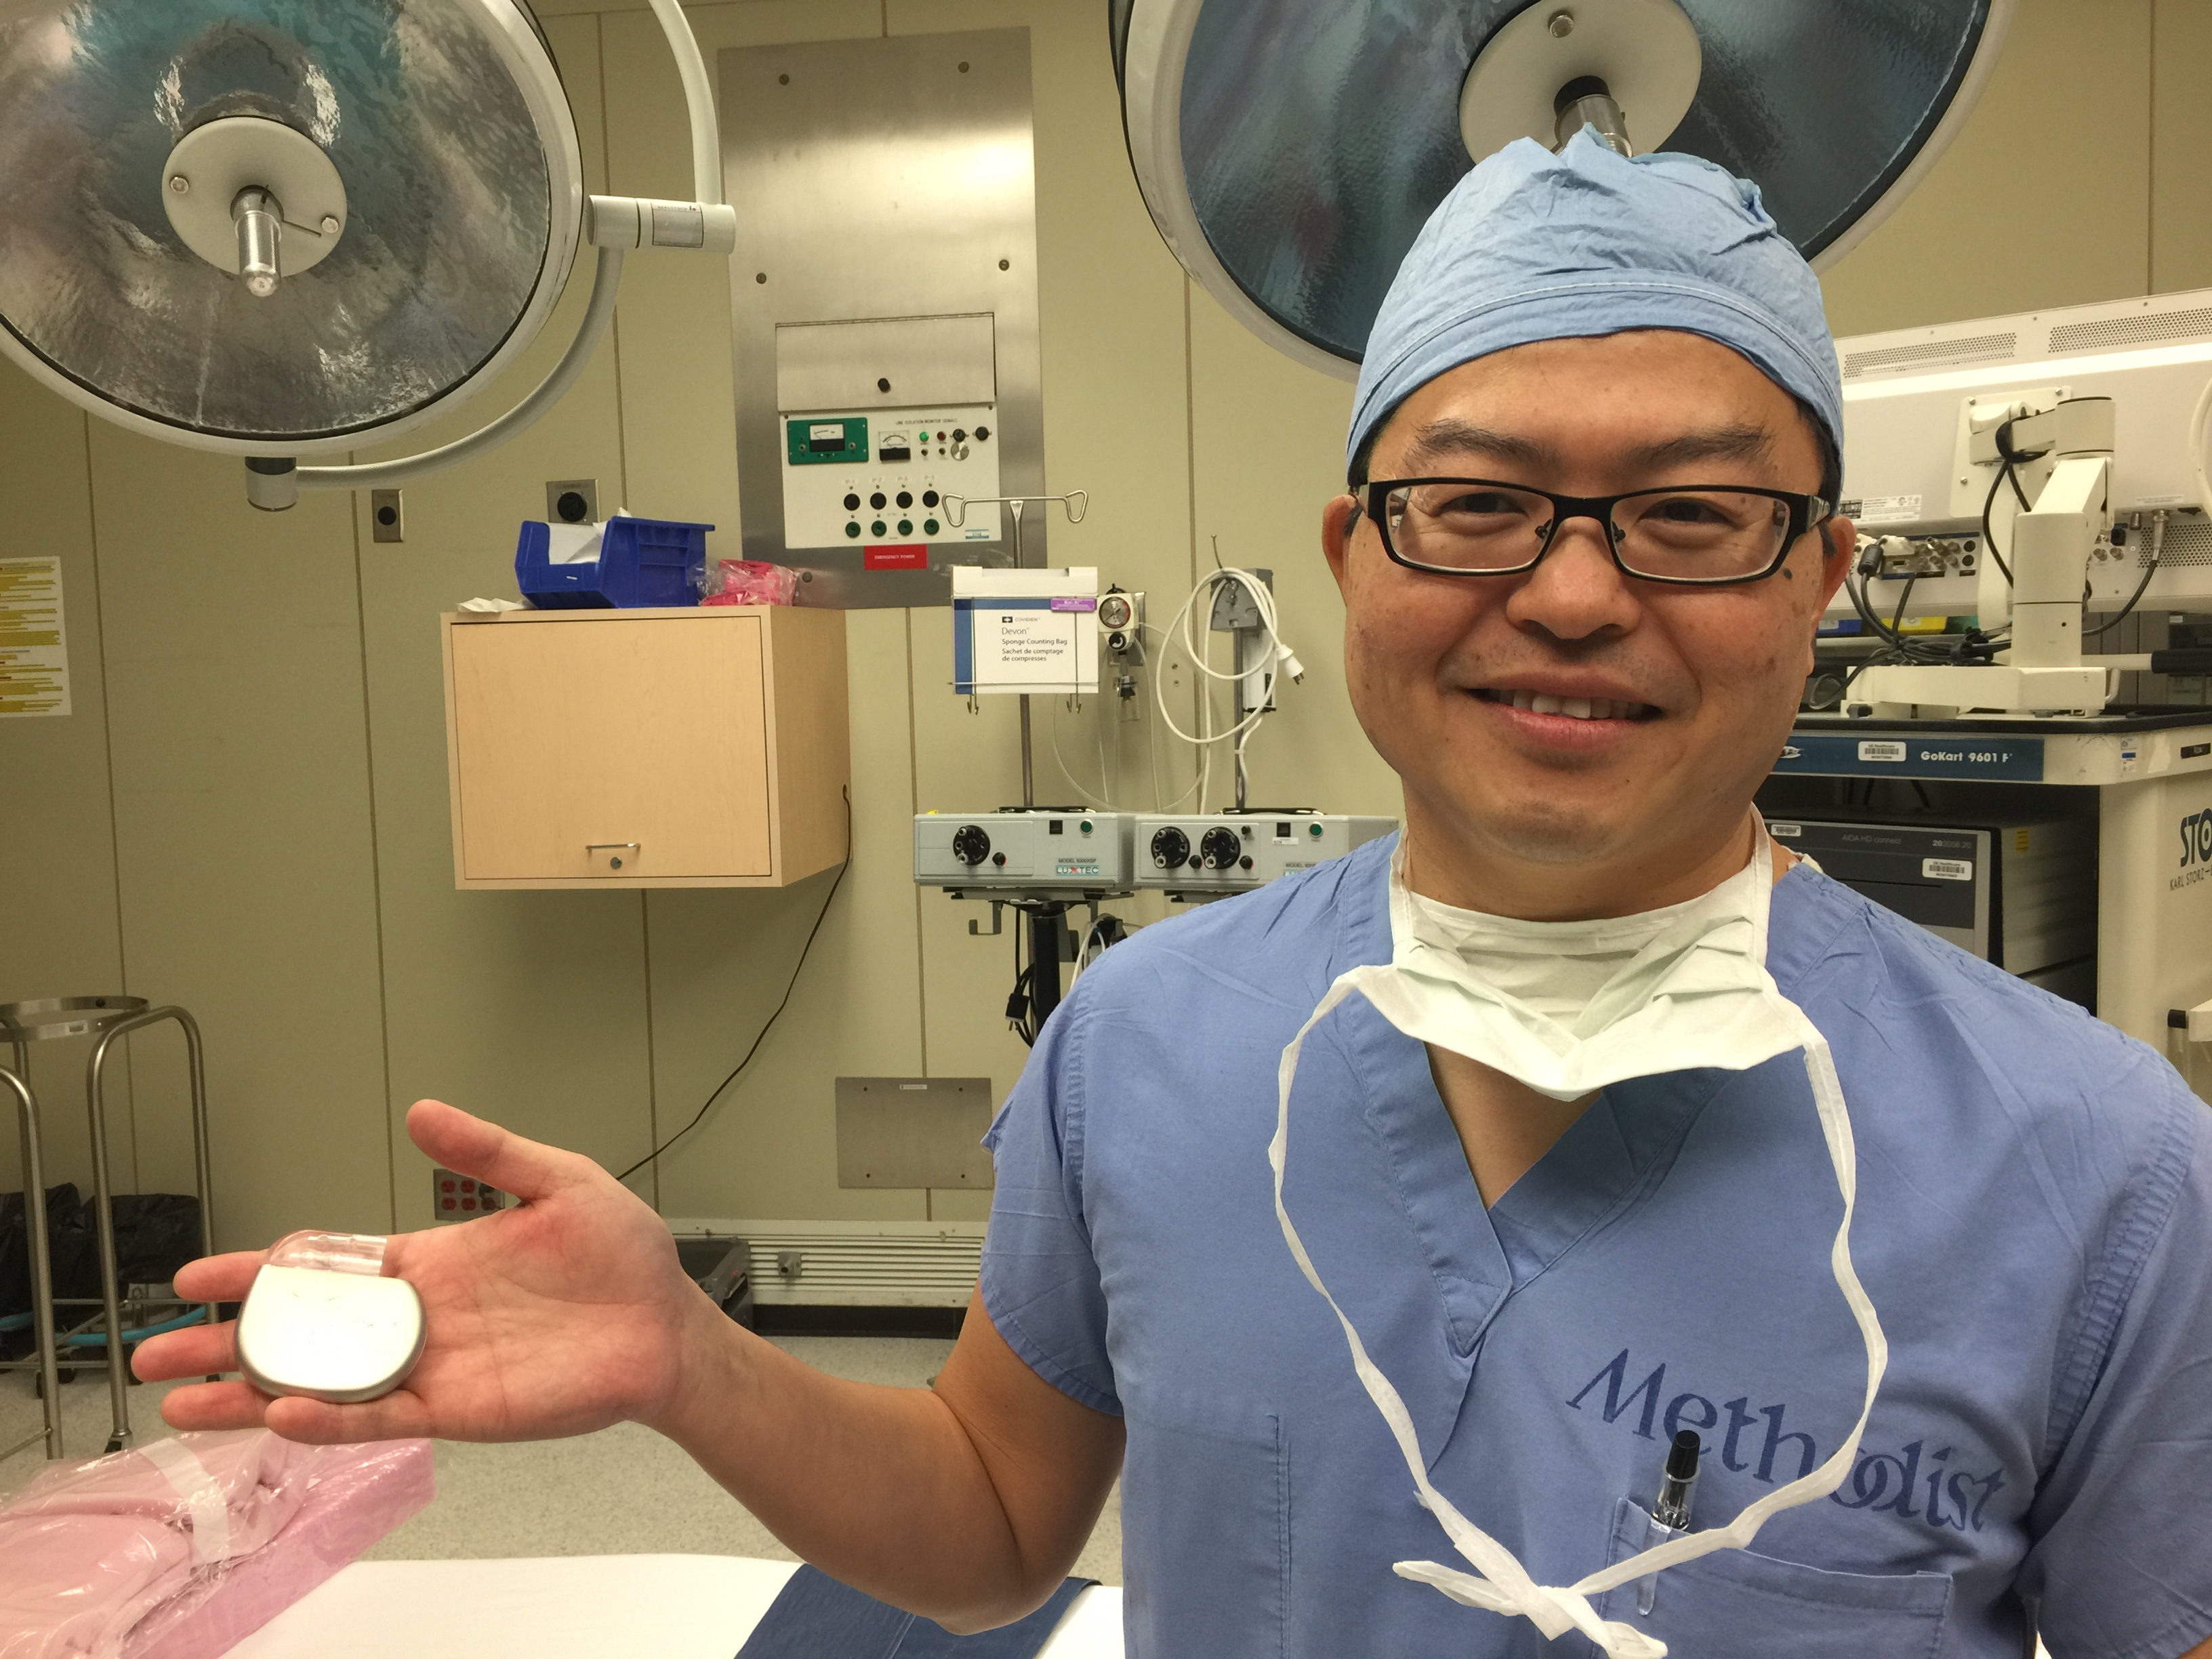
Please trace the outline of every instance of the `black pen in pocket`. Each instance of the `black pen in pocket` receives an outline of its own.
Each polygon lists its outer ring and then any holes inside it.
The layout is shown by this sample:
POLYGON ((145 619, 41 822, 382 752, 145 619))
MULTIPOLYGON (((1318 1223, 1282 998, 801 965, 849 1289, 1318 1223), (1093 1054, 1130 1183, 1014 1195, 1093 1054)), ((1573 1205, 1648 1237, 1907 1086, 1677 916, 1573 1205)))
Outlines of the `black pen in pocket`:
MULTIPOLYGON (((1644 1547, 1651 1548, 1690 1530, 1701 1441, 1695 1431, 1686 1429, 1677 1431, 1665 1461, 1658 1498, 1647 1517, 1648 1530, 1644 1547)), ((1656 1572, 1638 1581, 1638 1613, 1648 1616, 1656 1603, 1656 1572)))

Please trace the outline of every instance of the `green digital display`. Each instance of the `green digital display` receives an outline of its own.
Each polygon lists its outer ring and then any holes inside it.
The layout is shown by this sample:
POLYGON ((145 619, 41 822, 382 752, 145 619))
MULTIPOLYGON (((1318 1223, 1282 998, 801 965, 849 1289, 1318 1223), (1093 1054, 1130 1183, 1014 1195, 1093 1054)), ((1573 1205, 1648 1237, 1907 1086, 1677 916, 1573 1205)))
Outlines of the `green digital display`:
POLYGON ((868 422, 864 416, 827 419, 788 418, 787 424, 789 463, 793 465, 836 463, 849 464, 866 461, 869 455, 868 422))

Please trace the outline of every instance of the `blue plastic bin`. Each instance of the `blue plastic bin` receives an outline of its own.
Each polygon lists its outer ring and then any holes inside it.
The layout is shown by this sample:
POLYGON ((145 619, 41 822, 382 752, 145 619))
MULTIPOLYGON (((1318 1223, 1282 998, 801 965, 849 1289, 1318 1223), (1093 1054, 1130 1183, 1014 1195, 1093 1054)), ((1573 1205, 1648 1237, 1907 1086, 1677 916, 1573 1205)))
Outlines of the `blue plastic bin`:
POLYGON ((637 608, 696 605, 700 597, 696 581, 703 571, 706 535, 714 525, 617 516, 603 524, 600 555, 596 561, 556 564, 550 562, 550 531, 544 521, 526 521, 520 526, 514 569, 520 593, 535 608, 637 608))

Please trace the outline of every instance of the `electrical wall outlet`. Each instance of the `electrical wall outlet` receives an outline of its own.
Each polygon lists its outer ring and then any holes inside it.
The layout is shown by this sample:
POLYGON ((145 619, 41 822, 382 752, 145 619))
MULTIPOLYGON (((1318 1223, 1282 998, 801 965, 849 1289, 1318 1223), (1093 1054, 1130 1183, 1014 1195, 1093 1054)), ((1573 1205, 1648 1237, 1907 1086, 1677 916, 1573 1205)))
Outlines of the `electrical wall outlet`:
POLYGON ((514 1201, 511 1196, 483 1182, 441 1167, 433 1170, 433 1200, 434 1218, 440 1223, 462 1221, 507 1207, 514 1201))
POLYGON ((545 487, 548 522, 580 524, 599 522, 599 515, 596 479, 549 480, 545 487))

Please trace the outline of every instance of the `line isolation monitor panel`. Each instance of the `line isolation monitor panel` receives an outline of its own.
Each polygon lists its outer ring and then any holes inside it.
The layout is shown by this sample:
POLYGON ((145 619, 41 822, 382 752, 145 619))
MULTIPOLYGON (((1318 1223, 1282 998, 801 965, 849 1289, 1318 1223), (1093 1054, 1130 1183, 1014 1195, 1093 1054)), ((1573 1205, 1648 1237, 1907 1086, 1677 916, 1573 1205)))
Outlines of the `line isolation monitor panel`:
MULTIPOLYGON (((990 498, 1043 494, 1030 46, 1025 27, 724 50, 719 56, 728 199, 745 204, 731 277, 743 556, 800 568, 799 603, 848 608, 950 604, 950 566, 1014 562, 1011 515, 990 498)), ((1023 523, 1023 563, 1049 563, 1042 512, 1023 523)))

